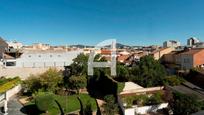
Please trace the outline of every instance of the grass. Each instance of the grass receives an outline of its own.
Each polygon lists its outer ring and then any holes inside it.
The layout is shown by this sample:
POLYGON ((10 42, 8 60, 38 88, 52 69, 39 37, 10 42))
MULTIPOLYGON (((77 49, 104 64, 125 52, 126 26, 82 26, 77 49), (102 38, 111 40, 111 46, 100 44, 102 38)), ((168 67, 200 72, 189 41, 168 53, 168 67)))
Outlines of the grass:
MULTIPOLYGON (((82 101, 84 109, 87 103, 91 103, 92 107, 92 109, 94 112, 97 108, 97 106, 94 98, 91 97, 87 94, 78 94, 80 95, 74 95, 64 96, 54 95, 54 99, 57 100, 60 104, 65 113, 67 113, 75 111, 80 110, 80 104, 77 98, 77 96, 79 96, 82 101)), ((48 109, 48 113, 41 113, 41 115, 56 115, 60 113, 60 111, 56 103, 53 105, 54 106, 48 109)), ((34 103, 34 101, 32 101, 28 104, 26 105, 33 105, 34 103)))
POLYGON ((122 92, 123 88, 124 88, 125 84, 124 82, 118 82, 117 85, 117 93, 118 93, 122 92))

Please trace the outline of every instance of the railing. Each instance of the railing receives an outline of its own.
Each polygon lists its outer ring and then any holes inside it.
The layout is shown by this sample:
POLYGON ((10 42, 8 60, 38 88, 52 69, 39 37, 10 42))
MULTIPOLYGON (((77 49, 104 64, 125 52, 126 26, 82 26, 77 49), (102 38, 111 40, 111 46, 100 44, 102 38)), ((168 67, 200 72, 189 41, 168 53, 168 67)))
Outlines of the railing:
POLYGON ((1 93, 3 94, 0 94, 0 102, 4 100, 5 98, 5 93, 1 93))

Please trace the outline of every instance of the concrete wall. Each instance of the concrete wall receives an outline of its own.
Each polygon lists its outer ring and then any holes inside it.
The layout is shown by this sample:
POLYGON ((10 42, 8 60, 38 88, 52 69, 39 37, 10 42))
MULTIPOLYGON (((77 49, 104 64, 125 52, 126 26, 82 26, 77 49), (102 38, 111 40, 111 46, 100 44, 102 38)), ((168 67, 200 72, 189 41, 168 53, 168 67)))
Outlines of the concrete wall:
POLYGON ((16 94, 22 89, 21 85, 20 84, 16 86, 6 92, 7 99, 9 99, 16 94))
POLYGON ((82 54, 82 50, 79 50, 75 51, 67 51, 69 52, 63 51, 51 51, 53 52, 45 51, 35 51, 37 52, 31 51, 30 52, 28 51, 23 53, 20 57, 15 60, 8 59, 4 61, 9 62, 16 62, 16 65, 14 66, 7 66, 7 68, 13 68, 11 67, 17 68, 15 67, 22 68, 38 68, 55 67, 62 67, 70 65, 73 61, 73 59, 77 57, 81 52, 82 54))

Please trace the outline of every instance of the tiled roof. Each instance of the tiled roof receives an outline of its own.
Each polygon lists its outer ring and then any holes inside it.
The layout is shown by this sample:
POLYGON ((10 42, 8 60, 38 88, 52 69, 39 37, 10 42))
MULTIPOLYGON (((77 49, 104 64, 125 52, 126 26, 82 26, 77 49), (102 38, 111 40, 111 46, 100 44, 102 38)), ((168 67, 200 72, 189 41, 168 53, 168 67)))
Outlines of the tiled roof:
POLYGON ((118 57, 117 60, 120 61, 124 61, 129 58, 129 55, 122 55, 118 57))
POLYGON ((193 55, 199 52, 204 50, 204 49, 193 49, 189 50, 185 52, 181 53, 182 54, 183 54, 193 55))
POLYGON ((6 59, 15 59, 15 58, 7 54, 3 54, 5 60, 6 59))

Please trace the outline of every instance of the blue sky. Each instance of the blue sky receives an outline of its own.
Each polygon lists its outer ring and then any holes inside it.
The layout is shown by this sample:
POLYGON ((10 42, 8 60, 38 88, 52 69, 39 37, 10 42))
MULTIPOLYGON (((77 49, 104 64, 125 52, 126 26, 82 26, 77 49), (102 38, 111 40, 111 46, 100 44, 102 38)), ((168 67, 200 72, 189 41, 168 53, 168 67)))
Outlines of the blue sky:
POLYGON ((88 44, 93 45, 106 39, 117 39, 118 42, 131 45, 148 45, 155 44, 162 45, 162 42, 166 40, 173 39, 180 41, 182 44, 186 44, 186 39, 193 36, 197 37, 201 40, 204 40, 204 0, 0 0, 0 36, 8 40, 16 40, 24 43, 25 44, 30 44, 36 42, 48 43, 53 45, 72 44, 88 44))

